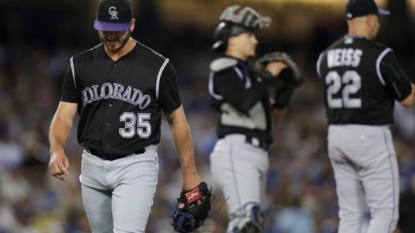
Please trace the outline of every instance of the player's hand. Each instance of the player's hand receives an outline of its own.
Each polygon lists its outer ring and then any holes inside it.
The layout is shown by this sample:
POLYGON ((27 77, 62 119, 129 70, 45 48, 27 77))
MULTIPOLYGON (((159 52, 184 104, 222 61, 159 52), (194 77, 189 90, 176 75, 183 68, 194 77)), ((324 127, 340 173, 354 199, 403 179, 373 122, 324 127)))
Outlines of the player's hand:
POLYGON ((277 77, 283 69, 287 68, 287 66, 284 62, 280 61, 271 61, 273 62, 269 62, 266 66, 265 69, 271 73, 273 77, 277 77))
POLYGON ((196 174, 192 175, 184 175, 183 180, 183 190, 186 190, 184 191, 190 190, 198 186, 202 181, 202 179, 196 174))
POLYGON ((70 169, 69 161, 64 151, 63 150, 61 151, 57 151, 51 152, 51 155, 49 165, 49 169, 52 175, 56 178, 63 181, 65 180, 64 176, 68 176, 69 174, 69 167, 70 169))

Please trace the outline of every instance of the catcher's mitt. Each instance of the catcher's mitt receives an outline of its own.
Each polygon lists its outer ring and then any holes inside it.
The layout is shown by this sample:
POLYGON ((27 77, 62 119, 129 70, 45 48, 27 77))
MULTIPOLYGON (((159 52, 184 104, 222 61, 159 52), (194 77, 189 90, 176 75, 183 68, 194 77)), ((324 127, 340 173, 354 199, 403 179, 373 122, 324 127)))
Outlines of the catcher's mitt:
POLYGON ((193 231, 202 226, 204 221, 208 216, 208 214, 211 209, 211 190, 209 190, 207 185, 205 182, 201 182, 198 186, 191 190, 181 192, 180 198, 177 199, 178 201, 176 209, 173 216, 173 221, 171 224, 176 232, 183 233, 188 233, 193 231))
POLYGON ((267 71, 265 67, 269 62, 278 61, 284 62, 287 66, 287 69, 282 70, 278 78, 294 87, 296 87, 300 85, 304 82, 304 78, 295 62, 291 58, 288 54, 281 52, 271 52, 273 53, 268 53, 264 55, 255 61, 255 68, 258 73, 267 78, 269 78, 271 74, 267 71))

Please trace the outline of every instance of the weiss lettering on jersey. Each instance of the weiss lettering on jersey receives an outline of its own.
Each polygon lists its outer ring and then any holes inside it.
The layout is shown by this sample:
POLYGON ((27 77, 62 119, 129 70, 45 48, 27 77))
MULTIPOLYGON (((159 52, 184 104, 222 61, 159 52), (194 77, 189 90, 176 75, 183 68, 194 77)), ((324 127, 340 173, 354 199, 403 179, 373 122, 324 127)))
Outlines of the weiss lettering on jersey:
POLYGON ((109 83, 104 83, 101 87, 98 85, 94 85, 90 87, 87 87, 82 90, 82 96, 83 106, 84 106, 95 101, 98 101, 102 99, 108 99, 108 98, 121 100, 137 106, 141 109, 145 109, 149 105, 151 101, 151 97, 149 95, 145 95, 138 89, 129 86, 128 85, 126 89, 122 84, 114 83, 115 84, 109 83))
POLYGON ((327 60, 328 68, 330 68, 342 66, 349 66, 358 67, 360 63, 361 59, 361 57, 363 53, 361 49, 343 48, 339 48, 341 49, 333 49, 328 51, 327 54, 327 60))

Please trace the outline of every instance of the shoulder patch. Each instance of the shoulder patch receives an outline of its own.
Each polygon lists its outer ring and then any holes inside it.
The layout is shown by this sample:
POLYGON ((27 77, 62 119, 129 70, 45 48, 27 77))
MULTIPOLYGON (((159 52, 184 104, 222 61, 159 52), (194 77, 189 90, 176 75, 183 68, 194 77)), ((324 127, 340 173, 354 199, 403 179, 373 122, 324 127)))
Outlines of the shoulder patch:
POLYGON ((222 57, 224 58, 218 58, 211 62, 210 67, 211 71, 216 72, 224 70, 234 66, 239 62, 236 59, 227 57, 222 57))

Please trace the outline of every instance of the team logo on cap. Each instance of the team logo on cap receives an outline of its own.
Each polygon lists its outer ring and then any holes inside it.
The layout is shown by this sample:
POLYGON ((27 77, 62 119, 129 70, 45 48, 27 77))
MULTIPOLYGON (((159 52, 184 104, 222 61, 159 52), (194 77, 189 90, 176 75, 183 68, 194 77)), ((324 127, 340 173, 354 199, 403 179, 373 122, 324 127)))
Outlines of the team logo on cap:
POLYGON ((117 18, 118 12, 116 11, 116 7, 112 6, 111 6, 108 11, 108 12, 111 16, 111 19, 117 19, 118 21, 118 16, 117 18))

